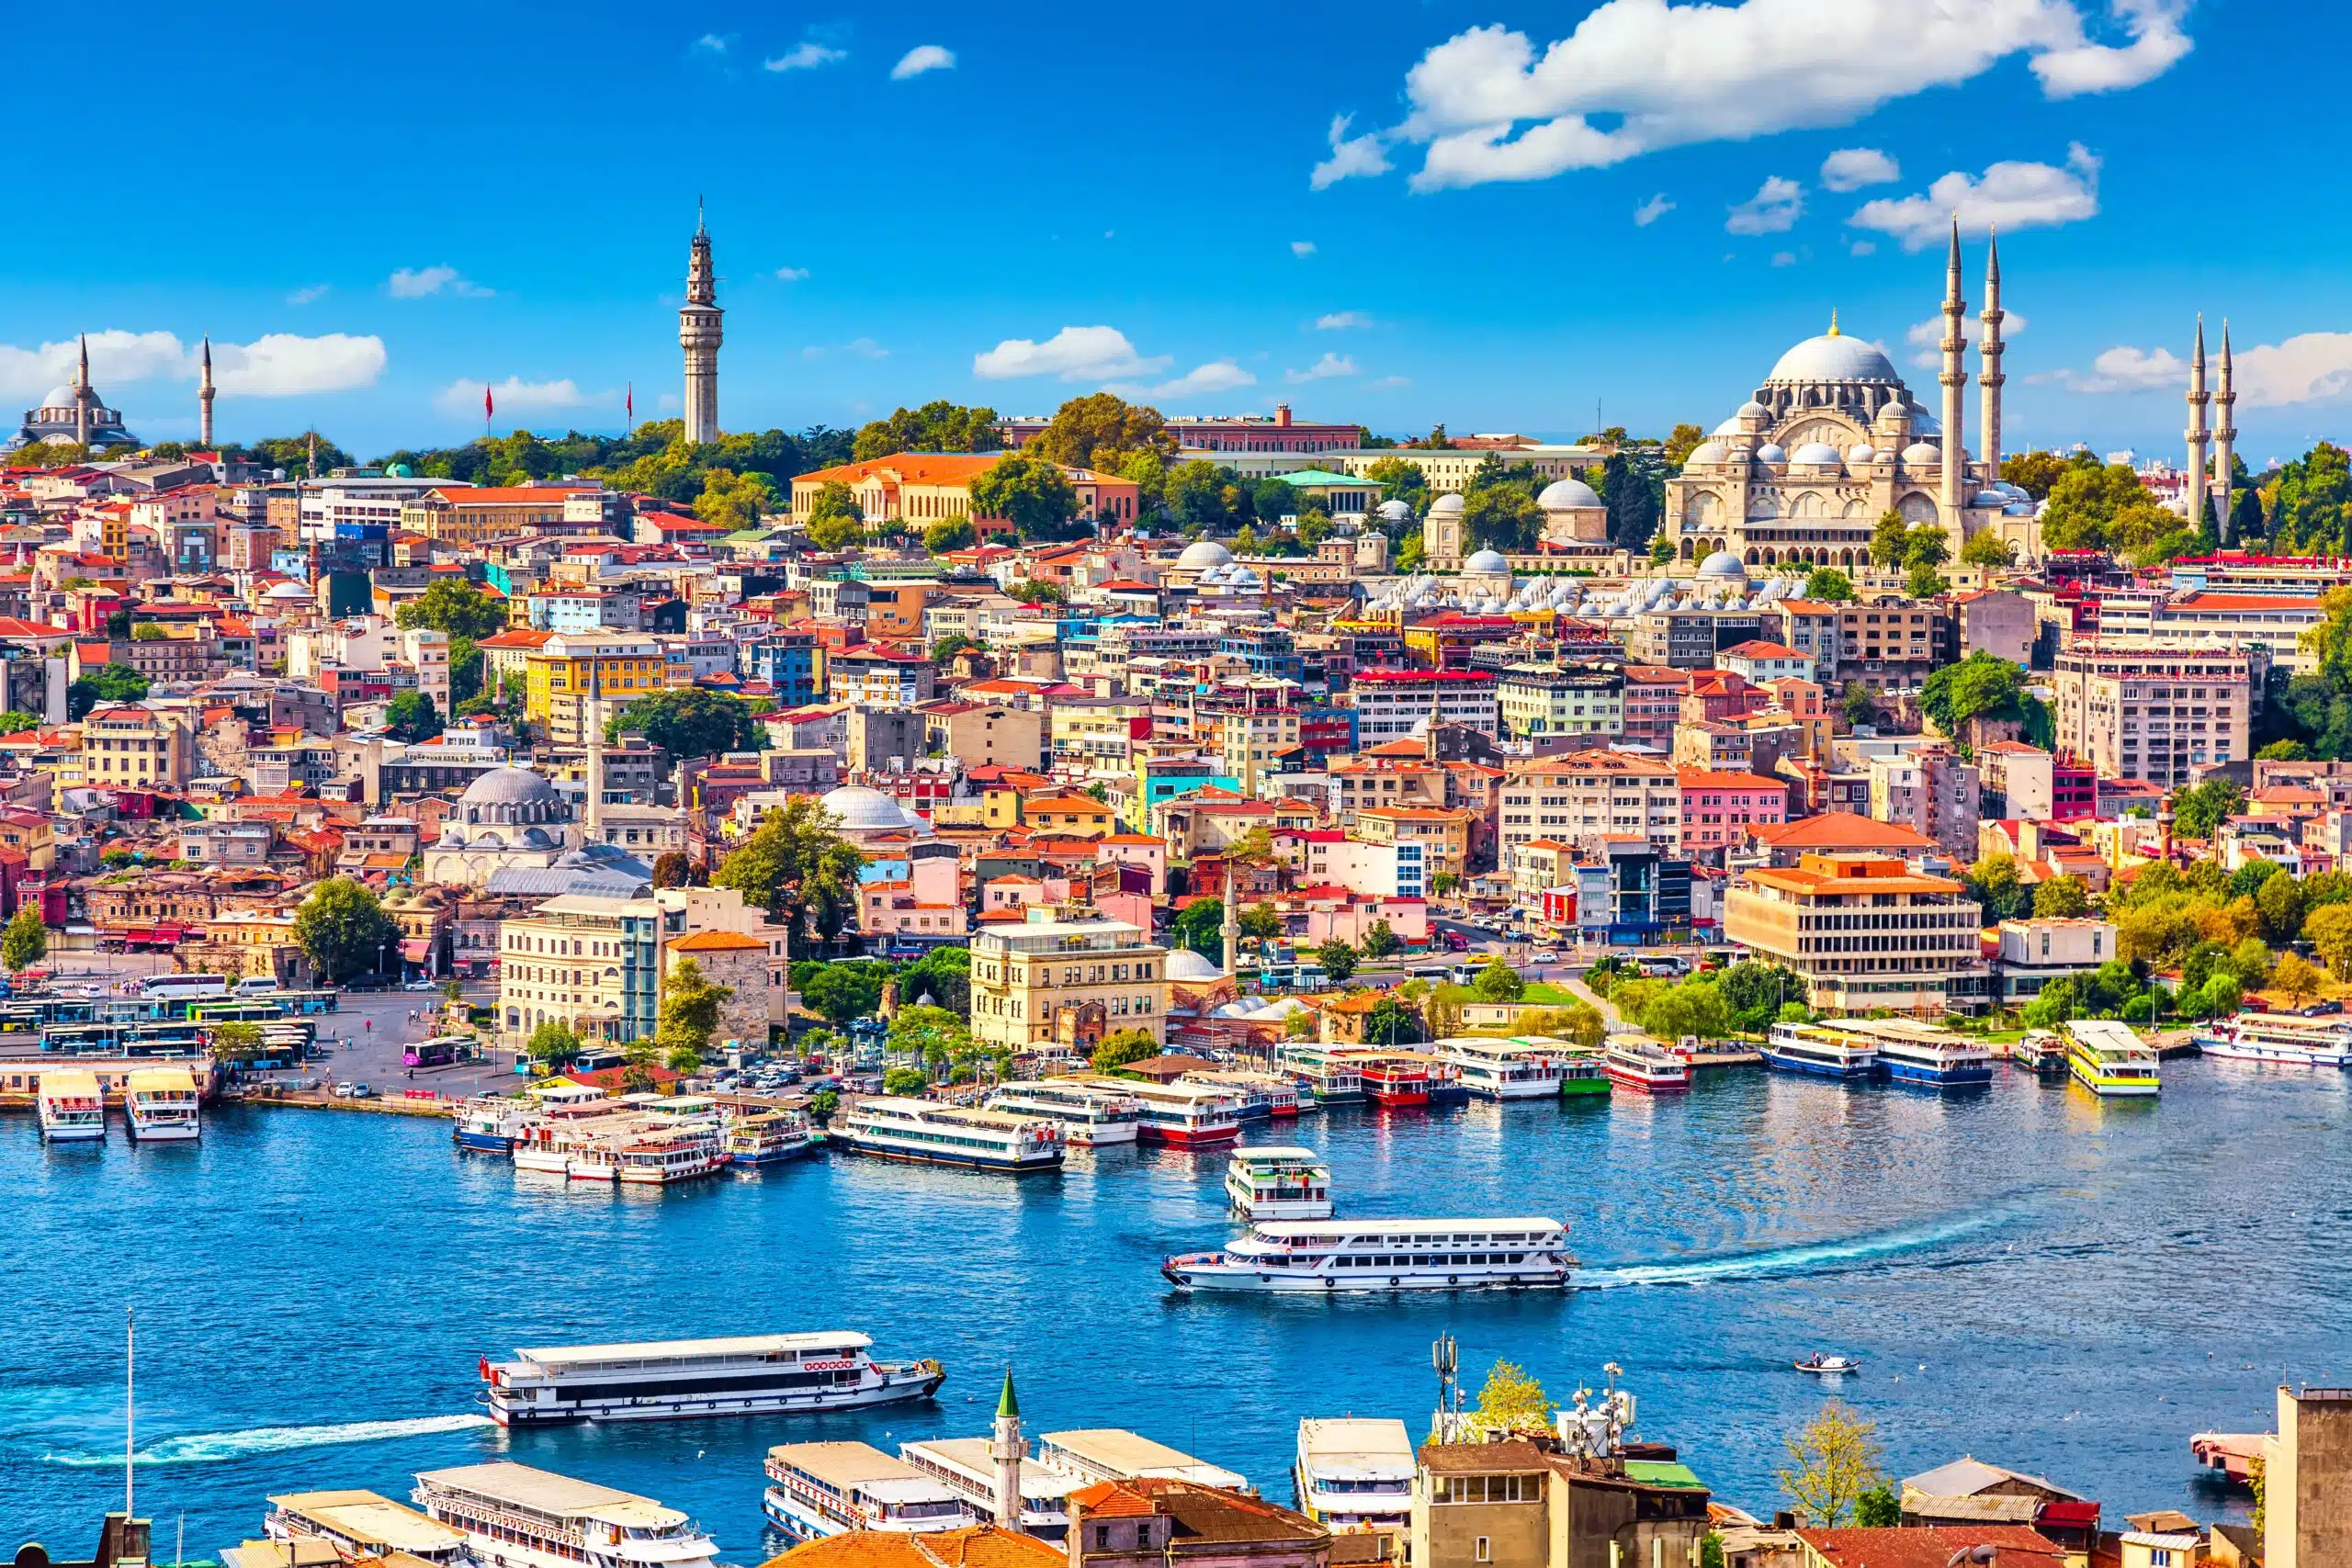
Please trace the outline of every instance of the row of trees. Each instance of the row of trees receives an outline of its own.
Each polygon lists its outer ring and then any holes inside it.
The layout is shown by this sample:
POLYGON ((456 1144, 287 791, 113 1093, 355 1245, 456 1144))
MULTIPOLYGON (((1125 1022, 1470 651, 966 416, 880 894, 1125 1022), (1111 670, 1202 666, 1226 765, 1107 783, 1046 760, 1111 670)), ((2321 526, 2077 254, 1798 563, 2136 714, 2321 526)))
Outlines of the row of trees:
POLYGON ((1807 1021, 1814 1016, 1804 1004, 1806 987, 1802 977, 1779 965, 1746 960, 1678 982, 1642 976, 1629 961, 1611 956, 1602 959, 1586 976, 1587 987, 1610 1000, 1621 1015, 1649 1034, 1669 1041, 1690 1035, 1704 1040, 1763 1034, 1775 1021, 1807 1021))

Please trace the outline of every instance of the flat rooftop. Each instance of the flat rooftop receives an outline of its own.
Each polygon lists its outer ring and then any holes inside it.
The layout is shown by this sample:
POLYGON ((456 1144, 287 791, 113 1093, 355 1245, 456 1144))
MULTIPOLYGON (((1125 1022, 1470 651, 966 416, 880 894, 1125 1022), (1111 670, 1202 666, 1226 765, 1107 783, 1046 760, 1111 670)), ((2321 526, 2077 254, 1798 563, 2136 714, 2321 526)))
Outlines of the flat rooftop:
POLYGON ((754 1357, 814 1349, 869 1348, 871 1337, 850 1330, 697 1339, 615 1343, 519 1348, 517 1356, 547 1367, 588 1363, 718 1358, 754 1357))

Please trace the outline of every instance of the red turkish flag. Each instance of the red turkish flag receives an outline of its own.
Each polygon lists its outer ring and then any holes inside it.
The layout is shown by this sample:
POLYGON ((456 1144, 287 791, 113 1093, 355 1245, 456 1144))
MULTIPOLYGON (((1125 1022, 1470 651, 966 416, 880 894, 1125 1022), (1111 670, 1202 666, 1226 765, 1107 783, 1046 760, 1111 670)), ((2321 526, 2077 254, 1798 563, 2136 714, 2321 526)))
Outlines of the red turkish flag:
POLYGON ((494 415, 494 403, 491 388, 486 383, 484 402, 486 422, 494 415))

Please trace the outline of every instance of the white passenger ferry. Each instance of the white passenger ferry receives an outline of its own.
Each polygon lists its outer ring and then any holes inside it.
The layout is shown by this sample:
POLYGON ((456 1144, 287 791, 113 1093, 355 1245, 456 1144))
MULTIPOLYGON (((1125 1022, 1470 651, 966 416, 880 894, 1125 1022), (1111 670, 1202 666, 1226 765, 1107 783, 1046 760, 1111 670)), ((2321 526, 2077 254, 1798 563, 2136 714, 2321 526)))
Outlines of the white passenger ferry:
POLYGON ((863 1100, 842 1112, 839 1135, 847 1147, 857 1152, 908 1162, 946 1165, 1017 1174, 1059 1170, 1067 1153, 1062 1125, 1053 1120, 909 1098, 882 1096, 863 1100))
POLYGON ((2305 1017, 2300 1015, 2242 1012, 2212 1028, 2197 1032, 2192 1037, 2204 1055, 2222 1059, 2264 1062, 2304 1067, 2343 1067, 2352 1063, 2352 1021, 2342 1015, 2305 1017))
POLYGON ((1412 1485, 1417 1467, 1414 1448, 1403 1421, 1392 1418, 1307 1418, 1300 1421, 1294 1476, 1297 1509, 1333 1533, 1365 1529, 1404 1531, 1410 1524, 1412 1485))
MULTIPOLYGON (((996 1524, 994 1486, 997 1472, 989 1438, 943 1438, 900 1443, 899 1457, 909 1465, 948 1488, 978 1520, 996 1524)), ((1065 1540, 1069 1525, 1069 1494, 1091 1483, 1090 1478, 1030 1458, 1020 1462, 1021 1518, 1017 1527, 1024 1533, 1056 1543, 1065 1540)))
POLYGON ((200 1136, 200 1096, 193 1075, 184 1066, 133 1069, 128 1076, 125 1101, 130 1135, 136 1142, 193 1141, 200 1136))
POLYGON ((1560 1094, 1568 1053, 1565 1042, 1467 1037, 1441 1040, 1427 1048, 1454 1068, 1462 1087, 1473 1098, 1494 1100, 1550 1100, 1560 1094))
POLYGON ((526 1101, 510 1097, 492 1095, 471 1098, 459 1103, 454 1112, 452 1139, 458 1148, 467 1151, 511 1155, 517 1138, 537 1116, 536 1107, 526 1101))
POLYGON ((339 1558, 346 1563, 388 1559, 394 1551, 440 1568, 470 1568, 466 1532, 368 1490, 334 1490, 270 1495, 271 1511, 264 1519, 265 1537, 275 1541, 322 1540, 332 1545, 339 1558))
POLYGON ((780 1445, 770 1450, 763 1468, 772 1483, 763 1495, 763 1511, 784 1533, 804 1543, 854 1531, 923 1533, 972 1527, 978 1519, 954 1490, 905 1462, 860 1441, 834 1441, 780 1445))
POLYGON ((1360 1067, 1351 1057, 1320 1043, 1302 1042, 1283 1045, 1278 1058, 1282 1066, 1318 1106, 1361 1102, 1366 1096, 1360 1067))
POLYGON ((659 1186, 707 1177, 727 1168, 729 1157, 717 1121, 686 1121, 655 1116, 626 1118, 627 1126, 585 1141, 572 1150, 565 1167, 569 1179, 659 1186))
POLYGON ((1163 1084, 1137 1081, 1128 1090, 1143 1108, 1138 1125, 1138 1142, 1190 1147, 1232 1142, 1239 1135, 1240 1104, 1238 1097, 1225 1088, 1179 1081, 1163 1084))
POLYGON ((1611 1084, 1651 1095, 1686 1091, 1691 1087, 1692 1070, 1688 1060, 1642 1035, 1620 1034, 1610 1038, 1602 1058, 1602 1071, 1611 1084))
POLYGON ((1358 1221, 1305 1220, 1260 1222, 1222 1251, 1168 1258, 1161 1272, 1179 1289, 1318 1293, 1396 1290, 1506 1289, 1564 1289, 1577 1261, 1567 1249, 1566 1226, 1556 1219, 1530 1217, 1358 1221))
POLYGON ((1842 1081, 1871 1080, 1880 1076, 1880 1041, 1831 1023, 1802 1023, 1777 1021, 1770 1026, 1761 1055, 1767 1066, 1772 1070, 1842 1081))
POLYGON ((48 1142, 80 1142, 104 1139, 106 1128, 102 1090, 96 1074, 85 1069, 50 1069, 40 1074, 37 1091, 37 1109, 41 1137, 48 1142))
POLYGON ((1231 1094, 1237 1099, 1240 1120, 1296 1118, 1300 1111, 1300 1095, 1296 1080, 1287 1076, 1244 1068, 1197 1069, 1182 1074, 1177 1082, 1197 1084, 1231 1094))
POLYGON ((723 1125, 724 1145, 729 1165, 739 1169, 757 1170, 768 1166, 791 1162, 821 1147, 820 1136, 806 1117, 789 1110, 775 1110, 736 1116, 723 1125))
POLYGON ((517 1568, 712 1568, 718 1546, 686 1516, 654 1500, 517 1463, 491 1462, 419 1473, 413 1498, 429 1517, 463 1532, 475 1564, 517 1568))
POLYGON ((1136 1143, 1142 1107, 1134 1099, 1102 1083, 1058 1077, 1034 1082, 1012 1082, 995 1091, 987 1100, 988 1109, 1019 1116, 1049 1119, 1060 1124, 1067 1145, 1088 1147, 1136 1143))
POLYGON ((1329 1168, 1312 1149, 1291 1146, 1260 1145, 1237 1147, 1229 1156, 1224 1186, 1233 1213, 1249 1219, 1327 1219, 1333 1213, 1329 1168))
POLYGON ((945 1374, 936 1359, 883 1363, 869 1357, 870 1337, 847 1330, 693 1340, 642 1342, 519 1349, 512 1361, 481 1363, 489 1415, 500 1426, 517 1427, 597 1421, 826 1411, 923 1399, 935 1393, 945 1374))

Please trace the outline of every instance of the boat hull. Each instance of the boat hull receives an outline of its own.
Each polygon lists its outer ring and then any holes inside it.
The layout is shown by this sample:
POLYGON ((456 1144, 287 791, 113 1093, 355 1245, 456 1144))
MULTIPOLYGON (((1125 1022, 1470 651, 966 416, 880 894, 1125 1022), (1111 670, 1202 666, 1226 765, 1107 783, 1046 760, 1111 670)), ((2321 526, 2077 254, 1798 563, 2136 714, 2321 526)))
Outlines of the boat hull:
POLYGON ((511 1155, 514 1140, 507 1135, 469 1131, 460 1128, 453 1132, 453 1142, 460 1151, 511 1155))
POLYGON ((843 1145, 856 1154, 903 1163, 935 1166, 1023 1176, 1060 1171, 1064 1156, 1057 1151, 1051 1158, 1015 1163, 979 1156, 961 1156, 927 1150, 923 1151, 866 1145, 851 1136, 843 1145))
POLYGON ((195 1141, 200 1137, 200 1129, 195 1124, 179 1122, 142 1124, 134 1118, 129 1124, 129 1134, 132 1141, 140 1143, 162 1143, 195 1141))
POLYGON ((1559 1080, 1532 1079, 1512 1081, 1493 1085, 1475 1084, 1464 1080, 1464 1089, 1469 1098, 1501 1102, 1547 1100, 1563 1091, 1559 1080))
POLYGON ((1800 1076, 1816 1077, 1836 1081, 1866 1081, 1878 1076, 1878 1063, 1831 1063, 1780 1053, 1768 1048, 1760 1053, 1767 1066, 1772 1070, 1800 1076))
POLYGON ((1888 1060, 1884 1063, 1890 1082, 1909 1087, 1933 1089, 1968 1089, 1988 1086, 1993 1077, 1990 1060, 1942 1066, 1888 1060))
POLYGON ((1177 1290, 1317 1295, 1355 1295, 1397 1292, 1431 1292, 1566 1290, 1569 1276, 1567 1269, 1485 1274, 1467 1269, 1447 1274, 1411 1272, 1357 1279, 1327 1274, 1261 1272, 1251 1269, 1184 1266, 1172 1262, 1163 1267, 1163 1274, 1177 1290))
POLYGON ((2248 1044, 2232 1040, 2216 1040, 2211 1043, 2202 1038, 2196 1038, 2202 1054, 2218 1059, 2261 1062, 2304 1067, 2344 1067, 2351 1058, 2344 1052, 2248 1044))
POLYGON ((1386 1089, 1375 1088, 1367 1091, 1369 1099, 1373 1103, 1385 1107, 1412 1107, 1426 1106, 1431 1102, 1431 1093, 1427 1088, 1412 1089, 1386 1089))
POLYGON ((1651 1095, 1668 1095, 1687 1092, 1690 1087, 1689 1077, 1651 1077, 1634 1074, 1612 1071, 1608 1076, 1608 1081, 1614 1086, 1634 1092, 1651 1095))
POLYGON ((1564 1078, 1559 1087, 1559 1093, 1564 1099, 1579 1098, 1605 1098, 1610 1091, 1611 1081, 1606 1076, 1597 1075, 1589 1077, 1575 1077, 1564 1078))
POLYGON ((1138 1127, 1137 1143, 1182 1147, 1207 1146, 1238 1141, 1239 1134, 1238 1126, 1199 1129, 1146 1124, 1138 1127))
POLYGON ((100 1142, 104 1140, 107 1130, 102 1121, 95 1123, 82 1122, 45 1124, 40 1129, 43 1141, 52 1143, 100 1142))
POLYGON ((758 1168, 795 1161, 815 1151, 820 1145, 817 1140, 812 1139, 797 1145, 778 1148, 737 1152, 729 1156, 729 1164, 738 1168, 758 1168))
POLYGON ((544 1413, 527 1406, 505 1407, 493 1398, 490 1405, 490 1417, 502 1427, 547 1427, 621 1421, 650 1421, 747 1415, 810 1414, 910 1402, 932 1397, 944 1381, 944 1371, 885 1380, 870 1388, 815 1393, 756 1392, 684 1400, 654 1399, 572 1402, 544 1413))

